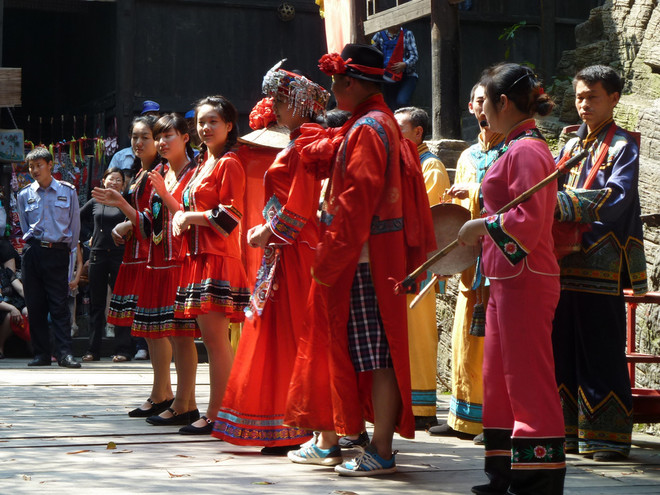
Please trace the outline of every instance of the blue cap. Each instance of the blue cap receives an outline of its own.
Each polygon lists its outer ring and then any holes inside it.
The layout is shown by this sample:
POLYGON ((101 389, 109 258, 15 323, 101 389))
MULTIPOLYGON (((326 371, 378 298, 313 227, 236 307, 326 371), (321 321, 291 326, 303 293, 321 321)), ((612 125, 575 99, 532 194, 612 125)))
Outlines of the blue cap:
POLYGON ((185 113, 184 118, 187 119, 194 118, 195 114, 195 110, 189 110, 189 111, 185 113))
POLYGON ((143 102, 143 106, 141 114, 142 115, 149 112, 159 112, 160 110, 160 106, 157 102, 149 100, 146 100, 143 102))

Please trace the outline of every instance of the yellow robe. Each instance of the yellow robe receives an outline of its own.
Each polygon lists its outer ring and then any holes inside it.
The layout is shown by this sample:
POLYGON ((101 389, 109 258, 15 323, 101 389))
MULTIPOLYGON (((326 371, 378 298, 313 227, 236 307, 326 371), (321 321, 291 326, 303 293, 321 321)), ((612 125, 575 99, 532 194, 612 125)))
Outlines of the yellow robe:
MULTIPOLYGON (((414 309, 408 309, 407 315, 409 334, 409 352, 411 368, 411 380, 413 415, 418 416, 436 416, 436 387, 438 333, 436 321, 436 305, 435 290, 419 302, 414 309)), ((422 166, 429 202, 431 206, 439 203, 445 191, 450 185, 449 177, 443 164, 437 157, 433 156, 424 160, 422 166)), ((423 142, 417 149, 420 156, 429 149, 423 142)), ((408 295, 408 307, 414 296, 408 295)))
MULTIPOLYGON (((469 333, 472 321, 473 309, 478 300, 487 307, 489 288, 482 285, 476 290, 472 290, 476 267, 472 266, 461 273, 452 334, 452 393, 447 423, 453 430, 476 435, 482 432, 483 377, 482 370, 484 338, 474 336, 469 333)), ((477 177, 477 164, 474 158, 475 149, 484 153, 483 160, 487 151, 492 164, 497 154, 492 148, 498 148, 504 137, 498 134, 487 143, 483 142, 482 135, 479 135, 479 142, 463 152, 458 160, 454 184, 469 184, 469 198, 454 201, 469 210, 473 219, 480 216, 479 196, 480 184, 477 177)))

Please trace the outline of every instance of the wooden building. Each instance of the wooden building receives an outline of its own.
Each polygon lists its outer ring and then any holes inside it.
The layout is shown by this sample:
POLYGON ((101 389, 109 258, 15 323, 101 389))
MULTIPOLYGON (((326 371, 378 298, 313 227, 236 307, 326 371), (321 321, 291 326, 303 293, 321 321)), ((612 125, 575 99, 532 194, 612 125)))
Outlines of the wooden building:
MULTIPOLYGON (((126 130, 133 115, 139 112, 143 99, 159 101, 162 111, 187 112, 195 100, 210 94, 224 94, 236 105, 241 115, 241 129, 247 131, 247 113, 261 97, 261 80, 266 71, 282 58, 289 58, 286 67, 300 69, 327 84, 330 80, 317 71, 316 62, 325 49, 324 23, 313 0, 290 0, 296 14, 291 20, 278 15, 279 0, 0 0, 0 10, 3 14, 2 49, 2 66, 23 68, 23 105, 13 110, 16 121, 26 130, 26 138, 36 142, 53 142, 73 137, 115 134, 115 119, 121 148, 128 143, 126 130)), ((4 114, 0 125, 9 125, 4 114)))
MULTIPOLYGON (((261 96, 261 77, 279 59, 289 57, 288 68, 299 68, 329 88, 331 80, 319 72, 315 63, 326 50, 324 21, 314 0, 117 0, 0 0, 0 66, 22 68, 22 106, 13 109, 14 117, 29 141, 49 143, 81 136, 119 136, 120 146, 128 144, 125 129, 145 98, 159 102, 163 111, 187 112, 198 97, 221 92, 235 103, 241 114, 241 129, 247 131, 247 113, 261 96), (295 15, 291 20, 278 15, 278 7, 285 2, 294 7, 295 15)), ((445 118, 436 127, 437 137, 471 137, 477 132, 466 111, 469 90, 485 66, 503 60, 531 63, 550 82, 561 52, 575 47, 574 27, 588 17, 590 10, 605 0, 576 0, 568 3, 555 0, 465 0, 457 6, 454 0, 343 0, 353 3, 364 40, 393 22, 404 23, 416 36, 420 57, 418 65, 419 82, 411 103, 429 110, 442 102, 445 118)), ((4 110, 0 114, 0 128, 13 126, 4 110)))

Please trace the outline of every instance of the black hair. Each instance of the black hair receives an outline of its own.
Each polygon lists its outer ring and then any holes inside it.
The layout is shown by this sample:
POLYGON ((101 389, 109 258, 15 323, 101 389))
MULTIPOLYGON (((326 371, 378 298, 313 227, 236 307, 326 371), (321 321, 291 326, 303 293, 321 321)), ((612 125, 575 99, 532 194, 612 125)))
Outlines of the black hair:
POLYGON ((36 147, 27 154, 25 158, 25 163, 29 165, 29 162, 34 161, 41 159, 45 160, 48 164, 53 162, 53 156, 47 148, 43 146, 36 147))
POLYGON ((624 84, 622 79, 616 71, 609 66, 599 65, 593 65, 580 70, 573 79, 573 88, 575 89, 578 81, 581 81, 590 87, 600 81, 608 95, 615 93, 621 94, 624 84))
MULTIPOLYGON (((146 125, 152 132, 152 138, 153 136, 153 131, 155 124, 158 120, 157 117, 150 115, 142 115, 134 118, 131 123, 129 127, 129 139, 132 139, 132 133, 135 126, 140 123, 146 125)), ((136 156, 134 160, 133 164, 129 171, 129 173, 132 177, 136 176, 141 168, 141 162, 140 158, 136 156)), ((154 164, 149 168, 153 168, 154 164)), ((158 159, 154 162, 157 163, 158 159)))
MULTIPOLYGON (((208 96, 199 100, 194 104, 195 114, 194 121, 196 127, 197 121, 197 115, 200 107, 207 105, 211 106, 220 116, 225 123, 232 123, 232 128, 228 134, 224 152, 228 151, 237 143, 239 134, 237 121, 238 113, 234 105, 225 97, 221 95, 216 95, 212 96, 208 96)), ((207 150, 207 146, 202 142, 198 159, 201 163, 207 150)))
POLYGON ((342 127, 351 116, 351 113, 347 111, 341 110, 335 108, 335 109, 328 111, 325 115, 324 123, 327 127, 334 128, 342 127))
POLYGON ((501 95, 506 95, 519 111, 530 116, 537 114, 541 116, 549 115, 555 104, 548 95, 544 92, 541 84, 533 70, 526 66, 513 63, 501 63, 485 69, 478 84, 483 85, 488 99, 494 103, 498 101, 501 95))
MULTIPOLYGON (((153 129, 154 138, 155 138, 165 132, 173 129, 181 135, 189 134, 189 128, 185 118, 181 115, 177 113, 168 113, 160 117, 157 121, 153 129)), ((192 148, 190 138, 186 143, 185 148, 186 154, 190 161, 194 161, 194 153, 192 148)), ((164 158, 160 162, 165 163, 167 162, 164 158)))
POLYGON ((416 107, 404 107, 397 109, 394 113, 395 115, 400 114, 408 114, 408 119, 413 129, 417 127, 422 127, 423 134, 422 136, 423 138, 428 134, 430 125, 430 121, 428 113, 424 110, 420 108, 416 107))
POLYGON ((118 173, 122 176, 122 180, 124 183, 126 178, 123 170, 117 167, 112 167, 107 169, 106 169, 102 177, 102 181, 111 174, 114 173, 118 173))

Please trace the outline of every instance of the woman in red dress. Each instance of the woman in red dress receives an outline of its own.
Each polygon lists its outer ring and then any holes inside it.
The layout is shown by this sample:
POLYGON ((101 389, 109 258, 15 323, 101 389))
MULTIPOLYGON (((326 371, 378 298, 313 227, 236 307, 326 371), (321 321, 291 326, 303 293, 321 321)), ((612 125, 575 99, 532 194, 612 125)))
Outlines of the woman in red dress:
MULTIPOLYGON (((132 230, 132 222, 128 220, 113 228, 113 236, 116 242, 125 244, 124 255, 111 298, 107 321, 116 326, 132 327, 135 310, 146 267, 149 250, 149 240, 136 235, 128 235, 132 230)), ((156 142, 152 132, 158 118, 151 116, 139 116, 134 119, 130 130, 131 144, 136 157, 134 166, 130 174, 133 178, 125 195, 129 204, 137 212, 148 208, 152 189, 148 175, 160 162, 156 142)), ((174 396, 169 371, 165 373, 155 373, 150 396, 141 406, 127 413, 132 417, 147 417, 160 413, 172 404, 174 396)), ((149 338, 146 343, 150 347, 153 341, 149 338)), ((162 345, 169 345, 169 340, 165 340, 162 345)), ((155 351, 150 348, 150 354, 155 351)))
POLYGON ((185 250, 180 237, 174 236, 172 228, 173 211, 177 211, 183 190, 195 171, 195 164, 190 146, 187 124, 184 118, 175 114, 167 114, 160 118, 155 125, 153 132, 157 140, 159 153, 167 161, 148 174, 152 186, 147 209, 136 210, 115 191, 96 188, 93 192, 93 197, 105 204, 119 207, 132 222, 135 233, 143 240, 149 240, 148 260, 133 319, 132 335, 148 339, 155 382, 163 383, 169 381, 170 365, 174 347, 177 375, 177 390, 173 402, 159 415, 152 414, 146 421, 155 425, 186 425, 200 418, 194 396, 197 355, 193 339, 200 334, 193 319, 174 319, 174 304, 185 250))
POLYGON ((251 228, 247 234, 250 247, 265 249, 248 312, 251 316, 245 323, 226 393, 214 429, 214 436, 235 444, 265 446, 261 452, 266 455, 282 455, 312 437, 309 431, 284 426, 283 421, 288 389, 302 326, 301 309, 305 307, 311 280, 311 267, 318 238, 317 212, 321 185, 304 167, 294 146, 301 125, 324 111, 328 94, 322 87, 297 74, 279 69, 277 65, 264 77, 263 92, 274 98, 274 110, 278 123, 290 129, 290 143, 276 158, 264 176, 265 198, 264 223, 251 228))
POLYGON ((245 186, 245 173, 237 155, 229 150, 237 142, 238 132, 236 123, 237 110, 224 96, 210 96, 199 101, 195 107, 195 120, 199 136, 203 142, 197 169, 193 177, 183 191, 180 208, 175 215, 173 221, 175 235, 184 237, 187 241, 188 251, 177 289, 175 313, 178 318, 196 318, 208 354, 210 381, 210 399, 206 414, 179 430, 183 434, 211 434, 216 411, 220 408, 233 360, 233 353, 229 337, 229 322, 243 322, 245 307, 249 300, 249 291, 240 249, 240 224, 245 186))

